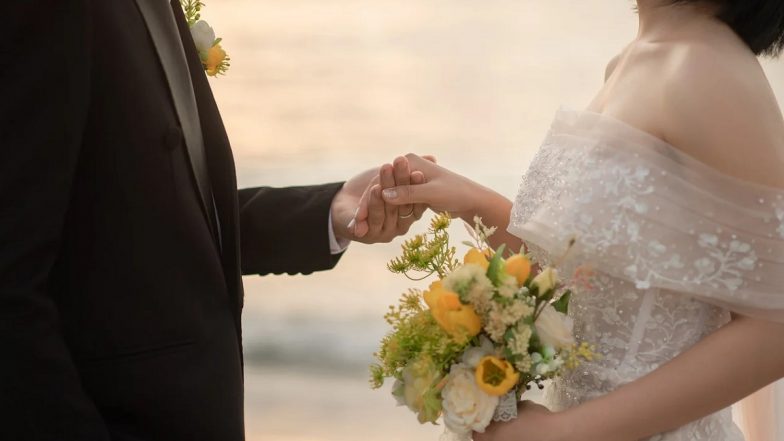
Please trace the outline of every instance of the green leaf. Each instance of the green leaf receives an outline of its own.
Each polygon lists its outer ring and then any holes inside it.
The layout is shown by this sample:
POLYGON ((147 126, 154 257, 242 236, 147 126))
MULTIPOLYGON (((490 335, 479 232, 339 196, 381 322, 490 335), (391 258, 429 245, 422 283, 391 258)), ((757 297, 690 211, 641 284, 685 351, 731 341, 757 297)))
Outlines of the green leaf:
POLYGON ((504 272, 504 268, 503 253, 506 247, 505 245, 501 245, 494 255, 490 262, 487 272, 487 276, 495 286, 499 286, 501 282, 504 272))
POLYGON ((568 306, 572 295, 571 291, 567 290, 559 299, 552 304, 555 310, 564 314, 568 314, 568 306))

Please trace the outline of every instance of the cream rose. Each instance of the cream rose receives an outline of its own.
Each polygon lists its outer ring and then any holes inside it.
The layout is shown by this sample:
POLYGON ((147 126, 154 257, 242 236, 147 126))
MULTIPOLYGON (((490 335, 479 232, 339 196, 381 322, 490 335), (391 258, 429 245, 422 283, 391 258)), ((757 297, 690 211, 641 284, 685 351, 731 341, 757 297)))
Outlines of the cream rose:
POLYGON ((213 46, 216 38, 214 30, 210 27, 208 23, 202 20, 198 20, 190 29, 195 45, 199 53, 205 56, 213 46))
POLYGON ((398 404, 404 404, 412 411, 416 413, 420 422, 433 422, 437 419, 440 409, 433 408, 433 404, 438 405, 438 402, 433 403, 428 401, 428 394, 432 391, 434 384, 438 378, 438 372, 430 361, 420 360, 412 363, 405 367, 402 373, 403 378, 401 382, 396 382, 393 388, 393 394, 398 402, 398 404))
POLYGON ((549 290, 554 288, 558 281, 558 274, 556 268, 548 267, 543 270, 532 280, 531 284, 538 287, 538 295, 543 295, 549 290))
POLYGON ((535 328, 540 340, 544 345, 559 349, 569 348, 576 343, 573 335, 573 320, 569 317, 555 310, 554 306, 548 305, 542 310, 535 323, 535 328))
POLYGON ((459 435, 466 435, 474 431, 482 434, 491 421, 499 401, 498 397, 489 395, 480 389, 476 382, 474 370, 462 364, 452 366, 447 382, 442 391, 442 402, 444 423, 449 430, 459 435))

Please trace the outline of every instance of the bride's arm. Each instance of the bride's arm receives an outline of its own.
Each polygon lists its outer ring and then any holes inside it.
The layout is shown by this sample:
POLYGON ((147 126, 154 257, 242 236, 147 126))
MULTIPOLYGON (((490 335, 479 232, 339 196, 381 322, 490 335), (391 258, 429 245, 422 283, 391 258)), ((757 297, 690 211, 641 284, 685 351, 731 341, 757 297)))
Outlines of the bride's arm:
POLYGON ((384 202, 394 205, 424 204, 437 212, 449 212, 453 217, 457 217, 472 225, 476 216, 482 217, 484 225, 498 227, 497 233, 490 238, 491 244, 496 249, 504 243, 509 250, 518 251, 524 245, 519 238, 507 232, 512 204, 506 197, 463 176, 450 171, 414 154, 410 154, 406 156, 412 171, 419 171, 423 173, 427 182, 420 185, 405 185, 387 189, 383 193, 384 202))
MULTIPOLYGON (((582 440, 634 440, 676 428, 726 407, 784 376, 784 352, 779 349, 784 333, 784 325, 738 316, 730 323, 673 360, 650 374, 607 395, 569 410, 558 416, 582 440)), ((784 186, 781 172, 784 131, 779 110, 756 60, 749 55, 746 59, 730 60, 697 50, 684 60, 665 88, 662 130, 672 144, 710 166, 741 179, 778 187, 784 186)))
MULTIPOLYGON (((779 349, 784 333, 784 325, 743 317, 736 317, 732 322, 698 343, 692 348, 648 375, 595 400, 590 401, 554 416, 565 430, 562 435, 564 440, 579 439, 585 441, 632 441, 677 428, 728 406, 770 383, 784 377, 784 352, 779 349)), ((515 440, 527 440, 522 429, 515 440)))

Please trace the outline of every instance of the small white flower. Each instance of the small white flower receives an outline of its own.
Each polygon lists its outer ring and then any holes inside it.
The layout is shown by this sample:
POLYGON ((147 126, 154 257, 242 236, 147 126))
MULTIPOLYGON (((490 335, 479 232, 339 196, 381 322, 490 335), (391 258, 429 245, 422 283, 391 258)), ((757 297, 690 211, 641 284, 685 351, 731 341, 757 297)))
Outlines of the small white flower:
POLYGON ((660 254, 666 252, 666 246, 660 242, 656 240, 653 240, 649 242, 649 248, 652 252, 660 254))
POLYGON ((195 45, 199 53, 207 53, 213 45, 216 38, 214 30, 210 27, 208 23, 202 20, 198 20, 190 29, 195 45))
POLYGON ((575 344, 575 340, 573 334, 573 320, 569 317, 555 310, 554 306, 548 305, 542 310, 535 323, 535 327, 538 335, 542 343, 547 346, 551 346, 558 349, 563 349, 568 348, 575 344))
POLYGON ((492 303, 487 318, 487 322, 485 325, 485 330, 491 339, 499 343, 503 341, 504 335, 509 327, 516 325, 519 321, 525 317, 533 314, 533 307, 520 299, 516 299, 509 305, 504 305, 500 303, 492 303))
POLYGON ((711 234, 700 234, 698 241, 699 246, 706 248, 709 247, 714 247, 718 245, 718 236, 711 234))
POLYGON ((543 376, 547 374, 547 373, 551 371, 551 366, 547 363, 539 363, 536 367, 536 373, 543 376))
POLYGON ((712 274, 715 270, 715 262, 708 258, 704 257, 696 260, 694 264, 697 271, 702 275, 712 274))
POLYGON ((743 270, 752 270, 755 268, 756 262, 756 256, 746 256, 737 263, 738 267, 743 270))
POLYGON ((508 348, 514 354, 520 356, 527 356, 531 337, 533 332, 530 326, 524 323, 520 323, 513 331, 513 336, 508 343, 508 348))
POLYGON ((742 242, 737 240, 732 240, 730 243, 729 248, 731 252, 747 253, 750 249, 750 245, 747 243, 742 242))
POLYGON ((478 265, 474 264, 465 264, 444 278, 443 285, 446 289, 460 294, 462 298, 466 298, 479 314, 484 313, 489 309, 494 288, 492 282, 487 278, 485 269, 478 265))
POLYGON ((499 287, 498 288, 498 293, 503 297, 512 299, 519 290, 518 283, 516 277, 507 275, 507 276, 503 278, 499 287))
POLYGON ((482 434, 491 421, 499 401, 499 397, 489 395, 480 389, 476 382, 474 370, 458 363, 452 367, 445 386, 442 391, 442 401, 444 422, 448 429, 459 435, 467 435, 473 430, 482 434))

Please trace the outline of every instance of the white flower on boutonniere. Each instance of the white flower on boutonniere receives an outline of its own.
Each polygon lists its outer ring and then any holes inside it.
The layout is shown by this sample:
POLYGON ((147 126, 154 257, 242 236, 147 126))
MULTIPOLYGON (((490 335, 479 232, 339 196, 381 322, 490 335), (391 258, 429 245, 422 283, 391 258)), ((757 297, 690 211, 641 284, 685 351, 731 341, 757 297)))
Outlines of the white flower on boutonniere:
POLYGON ((214 30, 205 20, 198 20, 190 29, 196 47, 201 58, 205 58, 215 42, 216 39, 214 30))
POLYGON ((220 74, 224 74, 228 69, 230 59, 220 45, 221 39, 217 38, 213 28, 205 21, 200 19, 201 15, 200 12, 205 3, 198 0, 181 0, 181 4, 183 8, 199 57, 208 76, 216 76, 220 74))

